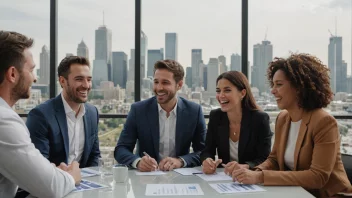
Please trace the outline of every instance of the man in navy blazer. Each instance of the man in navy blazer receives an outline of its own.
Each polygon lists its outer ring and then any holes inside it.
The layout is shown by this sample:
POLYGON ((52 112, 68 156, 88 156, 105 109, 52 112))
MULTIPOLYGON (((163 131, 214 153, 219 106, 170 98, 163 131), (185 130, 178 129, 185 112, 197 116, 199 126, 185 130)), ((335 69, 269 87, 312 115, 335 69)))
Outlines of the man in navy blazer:
POLYGON ((142 171, 150 171, 158 169, 167 171, 175 168, 199 166, 201 164, 199 155, 205 146, 205 140, 206 128, 201 106, 197 104, 176 96, 176 92, 182 87, 183 83, 184 72, 183 68, 178 62, 171 60, 163 60, 155 63, 154 70, 154 78, 153 89, 156 96, 133 104, 130 111, 114 152, 115 158, 119 163, 131 166, 142 171), (136 154, 132 153, 137 142, 136 154), (194 152, 190 153, 191 144, 194 152))
POLYGON ((98 136, 98 122, 99 118, 97 109, 92 105, 85 103, 88 98, 88 94, 92 86, 89 62, 85 57, 71 56, 63 59, 58 68, 59 82, 63 89, 60 95, 41 104, 29 112, 26 124, 29 130, 31 139, 36 148, 51 162, 58 165, 62 162, 69 164, 76 160, 80 163, 80 168, 93 166, 97 166, 100 155, 98 136))

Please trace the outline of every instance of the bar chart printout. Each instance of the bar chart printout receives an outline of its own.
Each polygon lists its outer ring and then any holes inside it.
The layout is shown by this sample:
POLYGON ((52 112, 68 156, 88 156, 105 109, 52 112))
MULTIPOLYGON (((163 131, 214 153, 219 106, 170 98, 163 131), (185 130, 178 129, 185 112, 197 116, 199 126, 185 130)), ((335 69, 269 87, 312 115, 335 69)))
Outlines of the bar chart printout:
POLYGON ((219 193, 223 194, 230 193, 239 193, 256 192, 260 192, 267 191, 257 185, 251 185, 241 184, 233 182, 234 183, 220 183, 208 184, 219 193))
POLYGON ((145 195, 148 196, 153 196, 182 195, 204 195, 204 193, 200 187, 199 184, 147 184, 146 189, 145 195))

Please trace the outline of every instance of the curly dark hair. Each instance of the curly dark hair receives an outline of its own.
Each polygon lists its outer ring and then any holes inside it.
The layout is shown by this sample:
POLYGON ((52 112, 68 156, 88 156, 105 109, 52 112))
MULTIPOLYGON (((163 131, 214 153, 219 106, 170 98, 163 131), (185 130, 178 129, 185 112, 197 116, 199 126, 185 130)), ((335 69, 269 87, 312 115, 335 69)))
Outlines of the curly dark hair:
POLYGON ((168 59, 164 60, 157 61, 154 65, 154 74, 157 69, 166 69, 174 74, 174 79, 176 82, 177 83, 182 80, 183 80, 184 76, 184 70, 182 65, 178 62, 174 60, 168 59))
POLYGON ((332 100, 333 96, 333 93, 330 87, 330 83, 329 70, 318 58, 309 54, 302 53, 298 54, 293 54, 289 57, 287 59, 283 58, 276 58, 271 62, 269 64, 267 71, 267 77, 270 83, 271 87, 273 87, 273 76, 278 70, 282 70, 293 87, 294 86, 297 90, 297 98, 299 107, 309 111, 314 109, 326 107, 332 100))

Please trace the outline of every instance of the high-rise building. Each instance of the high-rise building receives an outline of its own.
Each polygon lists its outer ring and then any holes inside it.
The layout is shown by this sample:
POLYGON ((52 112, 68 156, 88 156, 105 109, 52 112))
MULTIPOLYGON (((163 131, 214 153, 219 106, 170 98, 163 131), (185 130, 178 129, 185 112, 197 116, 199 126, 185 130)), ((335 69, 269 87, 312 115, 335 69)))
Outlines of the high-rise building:
POLYGON ((344 92, 347 90, 346 83, 347 73, 347 68, 343 68, 342 51, 342 37, 334 36, 332 35, 329 40, 328 51, 328 66, 330 70, 330 83, 332 90, 335 93, 340 92, 344 92))
POLYGON ((202 61, 202 49, 192 49, 191 51, 192 55, 191 58, 192 66, 191 64, 192 70, 192 90, 196 89, 194 88, 197 87, 201 87, 203 83, 203 73, 200 73, 200 64, 202 61))
POLYGON ((74 54, 72 53, 66 53, 66 57, 74 56, 74 54))
POLYGON ((118 85, 122 88, 126 88, 127 78, 127 63, 128 57, 127 59, 127 54, 123 52, 112 52, 112 73, 113 81, 115 86, 118 85))
POLYGON ((216 87, 216 83, 215 83, 217 78, 220 74, 219 62, 217 58, 210 58, 207 68, 207 80, 208 82, 207 87, 207 91, 215 95, 216 87))
POLYGON ((219 63, 220 67, 220 74, 224 73, 224 72, 228 71, 226 63, 226 57, 224 55, 220 55, 218 58, 219 63))
POLYGON ((186 70, 186 83, 189 88, 193 87, 192 86, 192 67, 187 67, 186 70))
POLYGON ((147 77, 153 77, 154 73, 154 65, 157 61, 165 59, 164 58, 164 51, 162 47, 161 49, 155 50, 148 50, 148 64, 147 77))
POLYGON ((51 82, 49 81, 50 73, 50 60, 49 51, 46 45, 45 44, 42 48, 42 52, 40 54, 40 69, 38 69, 38 74, 39 78, 38 83, 41 84, 47 84, 47 85, 51 82))
MULTIPOLYGON (((102 73, 102 71, 106 71, 108 73, 106 74, 107 78, 106 81, 112 81, 112 70, 111 66, 112 46, 112 34, 110 29, 108 29, 104 24, 98 28, 95 32, 95 60, 97 61, 101 64, 104 63, 101 61, 106 61, 106 65, 100 65, 98 66, 101 67, 106 67, 106 69, 104 68, 100 68, 102 73)), ((97 67, 97 65, 93 65, 93 67, 97 67)), ((100 83, 98 83, 98 86, 100 86, 100 83)), ((94 77, 94 72, 93 74, 93 79, 94 77)))
POLYGON ((108 81, 108 69, 106 60, 93 60, 93 75, 92 73, 93 78, 92 82, 93 84, 93 88, 96 88, 100 87, 100 82, 103 81, 108 81))
POLYGON ((269 83, 267 82, 266 75, 266 71, 268 67, 268 64, 272 61, 273 57, 273 46, 270 41, 264 40, 261 44, 257 44, 253 46, 253 67, 252 80, 252 84, 253 86, 258 88, 260 92, 266 92, 270 91, 269 87, 269 83))
POLYGON ((83 40, 82 38, 82 41, 78 44, 77 51, 77 56, 85 57, 85 58, 89 59, 89 51, 87 46, 83 40))
POLYGON ((177 33, 166 33, 165 36, 165 59, 169 59, 176 60, 177 62, 178 56, 178 42, 177 33))
MULTIPOLYGON (((146 74, 146 70, 147 56, 148 42, 148 38, 146 34, 142 31, 141 32, 141 61, 140 59, 141 63, 140 68, 141 79, 144 79, 146 74)), ((141 81, 142 83, 142 80, 141 81)))
POLYGON ((130 57, 129 62, 128 77, 127 76, 128 81, 134 81, 135 69, 135 49, 131 49, 130 57))
MULTIPOLYGON (((230 70, 233 71, 238 71, 242 72, 241 63, 241 57, 240 55, 236 53, 237 54, 232 54, 231 57, 231 63, 230 70)), ((250 72, 252 71, 247 71, 250 72)))
POLYGON ((206 64, 203 69, 203 84, 204 90, 208 91, 207 87, 208 83, 208 67, 206 64))

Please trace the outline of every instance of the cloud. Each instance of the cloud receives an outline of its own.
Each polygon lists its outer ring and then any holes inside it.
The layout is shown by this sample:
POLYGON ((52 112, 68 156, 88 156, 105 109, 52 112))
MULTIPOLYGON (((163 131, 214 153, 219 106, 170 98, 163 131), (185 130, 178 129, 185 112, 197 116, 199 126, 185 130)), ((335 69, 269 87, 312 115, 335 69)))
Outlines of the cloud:
POLYGON ((339 9, 346 10, 350 11, 351 10, 351 6, 352 2, 351 0, 333 0, 327 4, 328 9, 329 8, 333 8, 333 9, 337 8, 339 9))
POLYGON ((9 20, 13 21, 24 20, 26 21, 31 20, 43 20, 44 18, 37 16, 33 14, 30 14, 30 12, 25 12, 12 7, 4 6, 0 6, 0 11, 1 9, 0 16, 0 21, 3 20, 9 21, 9 20))

